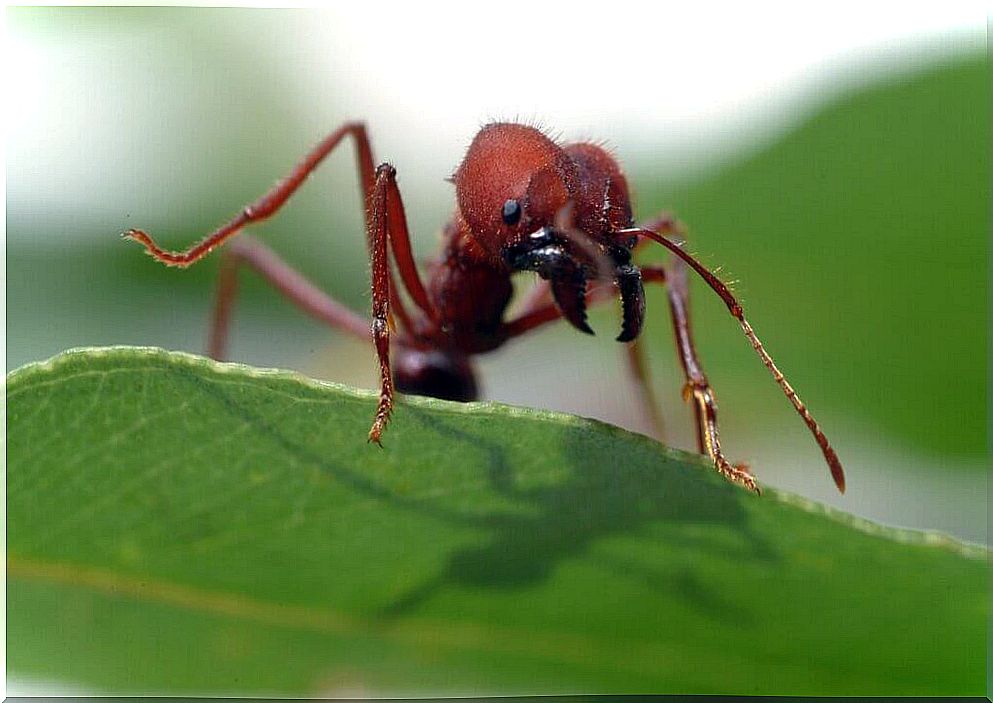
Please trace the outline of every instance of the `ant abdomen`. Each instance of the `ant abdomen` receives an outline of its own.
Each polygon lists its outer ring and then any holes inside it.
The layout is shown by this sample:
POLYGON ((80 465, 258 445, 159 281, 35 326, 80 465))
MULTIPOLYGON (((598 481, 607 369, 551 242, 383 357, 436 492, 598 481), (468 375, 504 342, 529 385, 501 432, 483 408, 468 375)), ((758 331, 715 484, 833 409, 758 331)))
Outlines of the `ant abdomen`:
POLYGON ((451 401, 466 402, 477 400, 480 396, 473 368, 466 357, 439 350, 401 349, 396 356, 393 371, 397 390, 402 393, 433 397, 451 401))

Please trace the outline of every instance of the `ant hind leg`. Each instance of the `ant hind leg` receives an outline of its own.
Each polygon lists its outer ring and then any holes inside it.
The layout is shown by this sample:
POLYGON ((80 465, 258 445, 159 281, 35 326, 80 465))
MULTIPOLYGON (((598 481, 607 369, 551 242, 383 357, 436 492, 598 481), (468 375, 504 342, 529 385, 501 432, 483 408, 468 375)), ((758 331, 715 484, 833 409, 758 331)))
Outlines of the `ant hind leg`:
POLYGON ((217 360, 225 359, 231 315, 237 291, 237 278, 239 269, 244 266, 251 268, 304 312, 334 328, 342 330, 364 341, 368 339, 368 321, 364 318, 330 297, 290 266, 262 242, 244 234, 223 250, 215 301, 208 341, 208 355, 217 360))

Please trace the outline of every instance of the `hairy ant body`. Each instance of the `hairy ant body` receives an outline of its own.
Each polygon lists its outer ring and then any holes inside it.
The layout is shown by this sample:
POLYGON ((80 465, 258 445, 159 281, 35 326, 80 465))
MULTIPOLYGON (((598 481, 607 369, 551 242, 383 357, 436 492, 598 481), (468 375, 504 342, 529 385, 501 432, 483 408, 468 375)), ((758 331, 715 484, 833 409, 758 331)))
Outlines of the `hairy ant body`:
MULTIPOLYGON (((687 267, 693 269, 721 297, 764 363, 814 435, 840 491, 845 486, 842 466, 822 431, 760 343, 729 288, 667 235, 680 234, 680 225, 666 214, 639 227, 634 224, 627 182, 616 160, 600 146, 589 143, 558 144, 533 126, 511 123, 489 123, 476 135, 453 178, 457 199, 456 211, 445 228, 441 256, 428 266, 427 285, 422 282, 413 258, 405 213, 393 166, 385 162, 376 169, 363 123, 347 123, 326 137, 285 178, 236 217, 182 253, 163 251, 146 232, 131 229, 123 235, 144 244, 149 254, 166 265, 185 267, 195 262, 247 226, 272 216, 345 136, 353 136, 366 211, 367 242, 371 260, 372 319, 371 332, 378 358, 381 382, 379 400, 368 439, 378 444, 392 412, 395 391, 461 401, 477 399, 478 393, 471 356, 496 349, 509 340, 563 317, 581 332, 593 334, 586 320, 586 306, 619 294, 624 318, 618 340, 628 344, 629 358, 647 399, 651 397, 637 339, 645 318, 644 283, 666 284, 679 356, 685 373, 684 399, 694 403, 699 448, 728 479, 759 491, 746 466, 729 463, 719 442, 716 398, 696 356, 688 313, 687 267), (529 294, 518 317, 503 320, 512 296, 511 276, 518 271, 535 271, 543 281, 529 294), (676 255, 667 266, 636 267, 631 258, 635 250, 648 239, 660 243, 676 255), (398 279, 417 310, 412 313, 399 293, 398 279), (391 366, 391 343, 396 345, 391 366)), ((224 250, 208 350, 214 359, 223 359, 238 267, 248 265, 309 314, 355 336, 368 340, 369 324, 365 319, 324 294, 260 242, 245 235, 224 250)))

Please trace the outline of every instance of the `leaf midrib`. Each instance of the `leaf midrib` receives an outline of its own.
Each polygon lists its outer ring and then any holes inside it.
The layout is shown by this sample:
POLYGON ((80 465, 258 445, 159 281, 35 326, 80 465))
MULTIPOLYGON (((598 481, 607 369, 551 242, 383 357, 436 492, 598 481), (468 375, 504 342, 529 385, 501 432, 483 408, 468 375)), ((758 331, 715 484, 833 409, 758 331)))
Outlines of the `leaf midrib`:
MULTIPOLYGON (((412 616, 387 624, 382 621, 358 618, 329 608, 276 603, 233 592, 213 591, 142 576, 125 575, 104 569, 60 562, 38 560, 7 554, 7 577, 56 585, 79 587, 101 595, 163 605, 266 625, 330 635, 376 635, 406 645, 422 646, 426 643, 454 650, 500 650, 585 665, 596 664, 604 668, 628 671, 634 674, 650 674, 659 658, 683 657, 689 651, 697 650, 697 656, 705 658, 710 650, 684 644, 677 649, 641 639, 592 637, 569 633, 526 629, 488 623, 484 626, 412 616)), ((750 667, 747 660, 725 653, 721 656, 721 666, 745 670, 750 667)))

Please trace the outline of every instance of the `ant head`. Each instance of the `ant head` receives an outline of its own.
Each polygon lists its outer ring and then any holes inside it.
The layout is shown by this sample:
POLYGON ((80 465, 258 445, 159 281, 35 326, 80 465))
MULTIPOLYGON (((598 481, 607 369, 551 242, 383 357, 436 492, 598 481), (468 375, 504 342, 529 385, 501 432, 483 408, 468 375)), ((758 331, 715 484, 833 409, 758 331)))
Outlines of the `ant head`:
POLYGON ((495 259, 500 259, 504 246, 517 243, 533 231, 552 224, 557 213, 575 197, 579 188, 579 177, 576 165, 563 149, 536 128, 527 125, 510 123, 492 123, 483 127, 474 139, 453 178, 460 212, 477 242, 495 259))
POLYGON ((579 330, 593 334, 585 319, 587 280, 611 280, 619 287, 625 319, 618 341, 629 341, 639 334, 644 314, 644 296, 640 272, 631 262, 630 249, 634 242, 617 240, 615 232, 631 225, 631 211, 626 183, 615 160, 600 147, 592 144, 575 144, 562 148, 534 127, 519 124, 495 123, 485 126, 475 138, 454 177, 460 212, 477 244, 513 271, 534 271, 550 282, 553 297, 566 319, 579 330))

